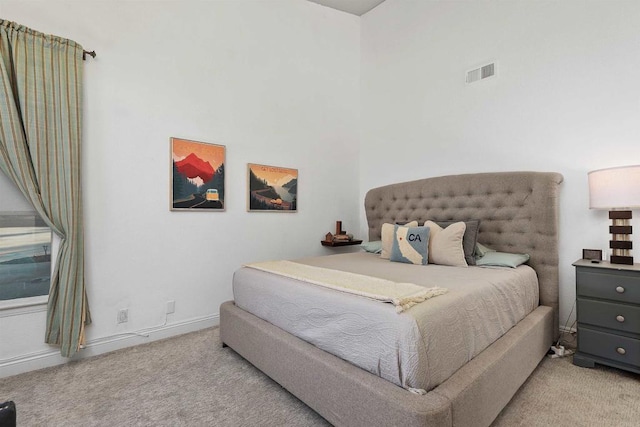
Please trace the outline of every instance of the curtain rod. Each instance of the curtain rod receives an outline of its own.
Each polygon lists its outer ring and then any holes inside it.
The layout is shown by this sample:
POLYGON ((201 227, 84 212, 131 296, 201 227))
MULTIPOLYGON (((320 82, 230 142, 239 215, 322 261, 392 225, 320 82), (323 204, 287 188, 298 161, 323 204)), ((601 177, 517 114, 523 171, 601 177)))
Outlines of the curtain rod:
POLYGON ((90 55, 93 59, 94 58, 96 57, 96 53, 94 49, 94 51, 91 51, 83 50, 83 60, 86 60, 86 55, 90 55))

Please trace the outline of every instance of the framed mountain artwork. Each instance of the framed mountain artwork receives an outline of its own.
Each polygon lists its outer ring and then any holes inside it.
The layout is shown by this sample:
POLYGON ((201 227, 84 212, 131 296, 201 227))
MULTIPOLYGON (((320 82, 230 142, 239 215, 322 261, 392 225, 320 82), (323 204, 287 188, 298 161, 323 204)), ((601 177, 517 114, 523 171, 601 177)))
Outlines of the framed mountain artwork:
POLYGON ((182 211, 186 210, 225 211, 225 146, 176 138, 171 138, 171 154, 172 160, 170 210, 182 211))
POLYGON ((248 212, 297 212, 297 194, 298 170, 296 169, 256 164, 248 164, 248 212))

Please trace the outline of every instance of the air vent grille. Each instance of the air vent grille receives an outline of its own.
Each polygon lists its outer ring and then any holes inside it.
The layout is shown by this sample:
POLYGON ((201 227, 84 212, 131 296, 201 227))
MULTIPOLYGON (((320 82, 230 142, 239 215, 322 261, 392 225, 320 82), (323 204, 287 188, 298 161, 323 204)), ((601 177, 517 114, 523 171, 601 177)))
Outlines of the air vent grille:
POLYGON ((496 63, 494 62, 469 71, 467 71, 466 78, 466 83, 471 83, 491 77, 496 76, 496 63))
POLYGON ((490 77, 494 75, 495 73, 495 64, 492 63, 482 67, 481 69, 482 79, 490 77))

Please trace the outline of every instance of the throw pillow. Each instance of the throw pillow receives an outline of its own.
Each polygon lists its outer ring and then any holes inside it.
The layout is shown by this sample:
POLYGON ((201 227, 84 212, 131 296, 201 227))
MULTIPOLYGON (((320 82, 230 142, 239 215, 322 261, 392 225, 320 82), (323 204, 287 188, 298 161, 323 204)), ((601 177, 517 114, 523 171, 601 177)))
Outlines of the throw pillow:
POLYGON ((395 225, 394 230, 394 237, 390 259, 391 261, 423 265, 428 264, 428 244, 430 229, 427 227, 411 227, 395 225))
POLYGON ((368 242, 361 243, 361 247, 367 252, 371 253, 380 254, 382 250, 382 242, 380 241, 372 241, 368 242))
MULTIPOLYGON (((466 261, 468 265, 475 265, 475 255, 478 233, 480 224, 480 220, 467 220, 464 221, 466 228, 463 237, 462 243, 466 261)), ((437 224, 443 228, 444 228, 459 221, 436 221, 437 224)))
MULTIPOLYGON (((389 259, 391 253, 394 237, 394 228, 395 224, 387 223, 383 223, 381 230, 381 239, 382 243, 381 258, 385 259, 389 259)), ((418 221, 412 221, 404 225, 411 227, 418 227, 418 221)))
POLYGON ((475 252, 476 256, 476 260, 479 258, 483 257, 485 255, 489 252, 496 252, 495 250, 488 247, 478 242, 477 241, 475 252))
POLYGON ((463 237, 466 227, 465 222, 456 222, 443 229, 439 225, 432 221, 426 221, 424 225, 430 228, 430 233, 428 253, 429 257, 429 263, 452 266, 468 267, 462 245, 463 237))
POLYGON ((528 261, 531 257, 527 254, 520 254, 508 253, 493 251, 487 253, 476 261, 476 265, 481 266, 495 266, 515 268, 520 265, 528 261))

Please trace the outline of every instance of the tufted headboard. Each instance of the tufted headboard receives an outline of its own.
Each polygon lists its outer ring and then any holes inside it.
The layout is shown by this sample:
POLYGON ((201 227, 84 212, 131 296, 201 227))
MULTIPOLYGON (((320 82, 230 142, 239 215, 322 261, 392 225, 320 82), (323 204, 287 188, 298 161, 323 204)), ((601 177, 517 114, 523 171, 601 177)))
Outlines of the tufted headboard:
POLYGON ((365 208, 369 230, 369 241, 380 240, 382 223, 416 220, 421 224, 427 220, 443 221, 480 219, 478 241, 499 251, 530 254, 530 259, 528 263, 538 274, 541 305, 553 307, 555 314, 554 334, 558 334, 558 187, 563 179, 562 174, 539 172, 499 172, 445 176, 389 185, 370 190, 365 197, 365 208))

